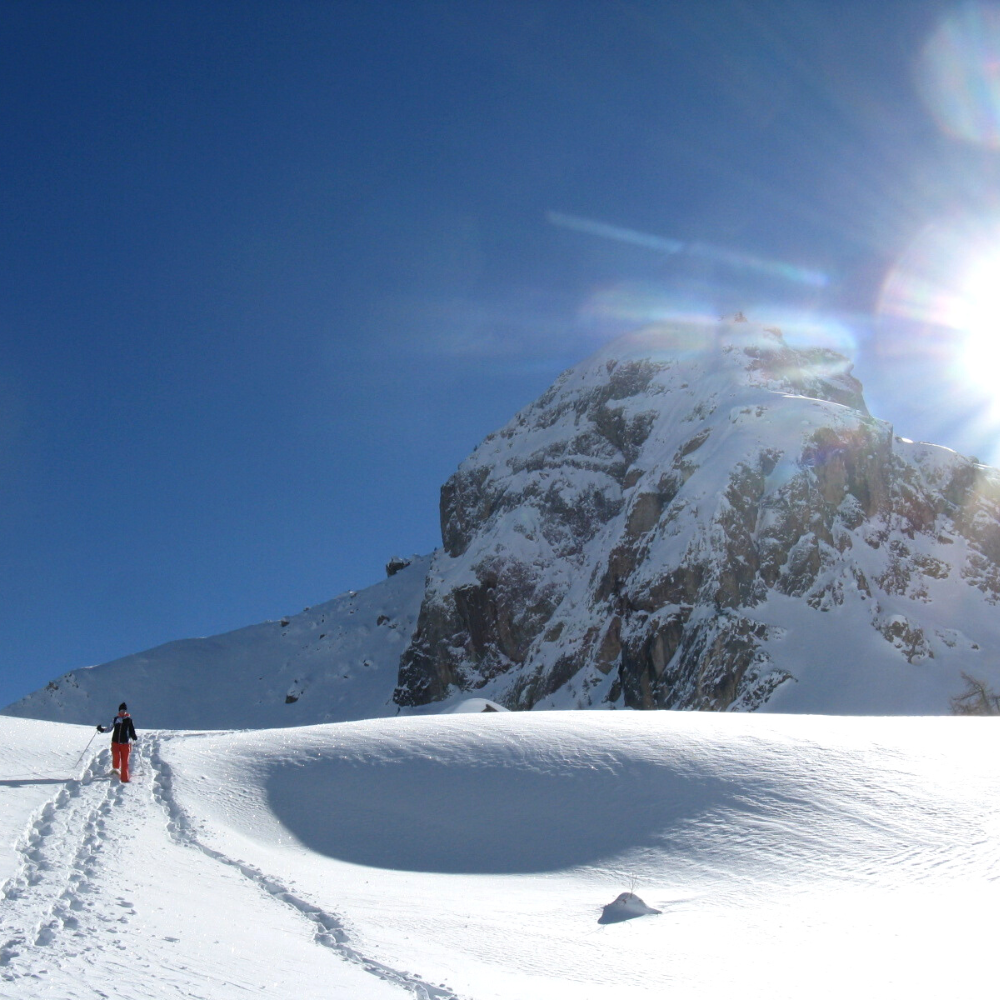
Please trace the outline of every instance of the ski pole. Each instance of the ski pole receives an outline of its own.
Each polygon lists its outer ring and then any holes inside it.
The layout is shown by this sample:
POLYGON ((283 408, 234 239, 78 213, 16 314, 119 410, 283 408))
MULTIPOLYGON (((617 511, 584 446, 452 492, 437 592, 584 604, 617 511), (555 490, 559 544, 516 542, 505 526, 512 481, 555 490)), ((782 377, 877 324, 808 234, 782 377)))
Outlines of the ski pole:
POLYGON ((79 766, 87 752, 94 739, 98 733, 96 732, 91 736, 90 740, 78 759, 73 768, 74 773, 79 766))

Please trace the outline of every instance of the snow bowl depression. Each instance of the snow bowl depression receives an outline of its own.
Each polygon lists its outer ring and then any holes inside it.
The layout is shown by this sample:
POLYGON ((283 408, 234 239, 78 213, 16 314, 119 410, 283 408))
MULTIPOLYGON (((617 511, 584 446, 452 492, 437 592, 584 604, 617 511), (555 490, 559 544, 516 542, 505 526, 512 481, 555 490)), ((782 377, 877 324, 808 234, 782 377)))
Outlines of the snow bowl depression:
POLYGON ((810 882, 857 876, 898 878, 901 866, 913 877, 945 876, 956 867, 995 873, 996 851, 956 845, 954 831, 976 814, 985 823, 995 777, 978 757, 977 732, 951 719, 923 720, 919 731, 906 719, 879 720, 878 738, 852 720, 827 717, 713 717, 684 713, 538 713, 397 719, 210 737, 205 751, 238 761, 244 794, 259 801, 245 831, 255 838, 292 835, 307 850, 351 864, 403 871, 493 875, 539 873, 599 865, 659 881, 666 867, 674 880, 709 880, 728 893, 773 880, 810 882), (963 781, 934 762, 944 748, 965 762, 963 781), (283 828, 265 835, 257 816, 283 828), (937 731, 933 747, 926 742, 928 724, 937 731))
POLYGON ((657 746, 632 745, 613 750, 574 723, 552 741, 520 718, 491 716, 457 721, 415 719, 384 726, 377 742, 345 740, 303 767, 290 762, 267 776, 269 808, 311 850, 345 861, 374 867, 445 873, 512 874, 559 870, 608 861, 638 851, 657 851, 672 834, 712 814, 734 808, 738 787, 704 760, 681 759, 657 746))

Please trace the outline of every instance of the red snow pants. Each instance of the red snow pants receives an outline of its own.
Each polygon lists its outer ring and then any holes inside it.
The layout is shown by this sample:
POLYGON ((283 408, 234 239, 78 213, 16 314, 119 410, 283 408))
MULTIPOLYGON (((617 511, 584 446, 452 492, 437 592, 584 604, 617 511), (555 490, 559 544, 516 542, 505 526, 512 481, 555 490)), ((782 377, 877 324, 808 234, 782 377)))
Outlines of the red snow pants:
POLYGON ((121 782, 129 782, 128 764, 131 746, 129 742, 123 743, 112 742, 112 765, 114 769, 119 769, 121 782))

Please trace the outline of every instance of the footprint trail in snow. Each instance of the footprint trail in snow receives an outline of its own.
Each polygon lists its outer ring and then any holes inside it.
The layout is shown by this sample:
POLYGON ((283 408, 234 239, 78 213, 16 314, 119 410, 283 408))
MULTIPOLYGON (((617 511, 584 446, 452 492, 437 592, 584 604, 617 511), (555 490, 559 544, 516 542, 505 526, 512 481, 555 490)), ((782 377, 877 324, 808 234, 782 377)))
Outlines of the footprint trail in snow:
POLYGON ((419 1000, 458 1000, 453 992, 366 956, 350 938, 342 918, 309 901, 257 868, 207 847, 199 840, 194 825, 174 796, 171 769, 161 757, 160 745, 173 737, 146 735, 134 748, 132 782, 124 786, 110 768, 109 750, 97 751, 80 779, 70 779, 40 808, 17 845, 18 871, 0 888, 0 996, 58 996, 67 1000, 109 996, 113 975, 127 975, 131 997, 181 996, 214 1000, 288 990, 301 997, 415 997, 419 1000), (317 957, 299 955, 319 949, 327 956, 319 962, 329 973, 317 982, 317 957), (171 882, 163 885, 162 871, 171 871, 171 882), (200 992, 191 992, 191 982, 202 985, 200 992))

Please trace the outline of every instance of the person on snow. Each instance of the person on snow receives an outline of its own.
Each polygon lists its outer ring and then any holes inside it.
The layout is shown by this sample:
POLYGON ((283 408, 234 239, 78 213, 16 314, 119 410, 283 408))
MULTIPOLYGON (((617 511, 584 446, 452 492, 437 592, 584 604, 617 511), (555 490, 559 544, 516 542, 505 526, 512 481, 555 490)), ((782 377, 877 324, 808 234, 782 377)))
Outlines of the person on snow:
POLYGON ((127 705, 123 702, 119 707, 117 715, 110 726, 97 725, 97 731, 101 733, 111 731, 112 765, 114 770, 118 770, 122 783, 129 782, 128 762, 131 746, 129 741, 136 741, 137 737, 132 719, 127 710, 127 705))

